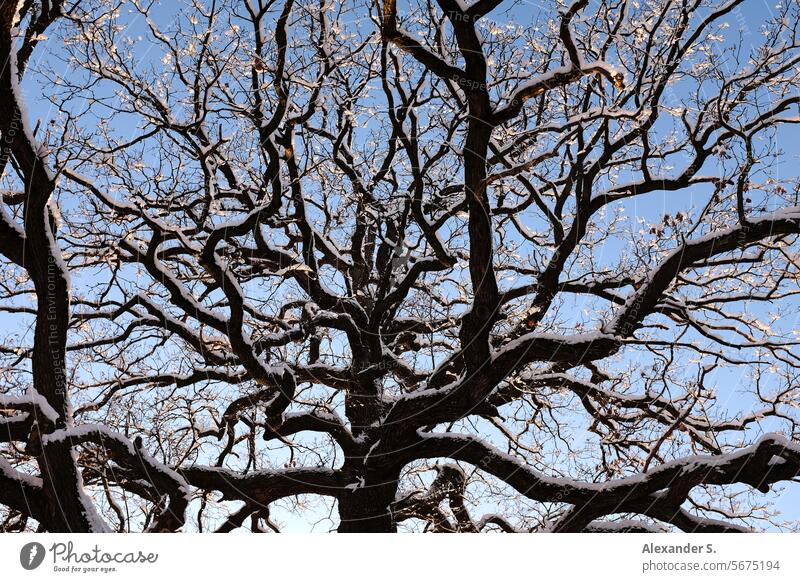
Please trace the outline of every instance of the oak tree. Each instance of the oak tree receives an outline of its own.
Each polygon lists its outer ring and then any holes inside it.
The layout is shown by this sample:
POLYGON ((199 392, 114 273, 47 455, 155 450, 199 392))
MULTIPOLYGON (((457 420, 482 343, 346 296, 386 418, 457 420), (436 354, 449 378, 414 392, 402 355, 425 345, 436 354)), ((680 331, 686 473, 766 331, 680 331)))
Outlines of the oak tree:
POLYGON ((792 526, 770 504, 800 473, 797 311, 800 209, 790 144, 798 116, 800 56, 797 1, 778 4, 769 15, 745 0, 582 0, 539 7, 511 0, 352 0, 3 0, 0 4, 0 177, 2 181, 0 311, 0 516, 3 531, 273 531, 290 519, 344 532, 441 531, 731 531, 792 526))

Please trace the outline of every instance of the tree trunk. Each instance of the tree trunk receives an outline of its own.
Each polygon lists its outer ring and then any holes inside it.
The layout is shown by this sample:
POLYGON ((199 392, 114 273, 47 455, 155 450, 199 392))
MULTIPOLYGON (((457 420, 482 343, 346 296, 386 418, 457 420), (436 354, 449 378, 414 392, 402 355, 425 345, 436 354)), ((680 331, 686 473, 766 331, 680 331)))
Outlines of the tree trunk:
MULTIPOLYGON (((33 385, 37 391, 59 415, 54 428, 61 429, 68 427, 69 408, 67 398, 66 355, 67 330, 69 325, 69 283, 67 274, 62 270, 58 247, 51 248, 48 241, 56 237, 50 230, 47 211, 39 206, 39 222, 30 217, 28 223, 30 266, 29 271, 34 282, 38 301, 32 360, 33 385)), ((43 487, 47 503, 48 522, 44 524, 49 532, 93 532, 93 524, 82 496, 82 480, 69 442, 56 442, 43 447, 38 459, 43 479, 43 487)))
POLYGON ((388 480, 374 480, 358 487, 350 493, 339 496, 339 506, 340 524, 337 531, 341 533, 394 533, 397 529, 390 507, 394 501, 397 488, 397 479, 388 480))

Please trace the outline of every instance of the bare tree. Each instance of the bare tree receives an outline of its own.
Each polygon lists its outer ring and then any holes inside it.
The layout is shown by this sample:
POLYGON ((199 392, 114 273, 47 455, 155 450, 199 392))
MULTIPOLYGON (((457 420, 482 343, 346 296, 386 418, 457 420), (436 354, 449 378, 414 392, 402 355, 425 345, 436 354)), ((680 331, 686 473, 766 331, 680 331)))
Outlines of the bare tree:
POLYGON ((798 118, 800 55, 797 2, 788 2, 756 24, 745 0, 587 0, 541 9, 511 1, 357 2, 282 0, 195 0, 165 6, 148 0, 17 0, 0 2, 2 181, 0 316, 7 333, 0 348, 0 517, 4 531, 279 530, 275 511, 317 520, 336 507, 338 531, 735 531, 796 525, 773 511, 770 492, 800 474, 800 432, 796 426, 800 353, 792 316, 798 306, 798 186, 780 144, 798 118))

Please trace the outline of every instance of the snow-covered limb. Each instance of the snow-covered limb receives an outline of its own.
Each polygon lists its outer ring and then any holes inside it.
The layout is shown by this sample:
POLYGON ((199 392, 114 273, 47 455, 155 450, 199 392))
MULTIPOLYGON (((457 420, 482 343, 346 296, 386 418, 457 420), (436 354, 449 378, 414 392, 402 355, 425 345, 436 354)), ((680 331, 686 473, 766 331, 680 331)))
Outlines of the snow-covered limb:
POLYGON ((586 525, 583 531, 587 533, 664 533, 670 531, 664 526, 639 520, 625 519, 618 519, 611 521, 593 521, 586 525))
POLYGON ((724 229, 711 232, 703 236, 683 242, 654 268, 640 284, 639 289, 628 298, 624 307, 618 310, 612 320, 604 326, 604 333, 624 337, 630 336, 644 318, 651 313, 663 294, 681 272, 699 263, 721 254, 746 247, 764 240, 782 235, 800 233, 800 206, 790 206, 776 212, 750 218, 747 223, 724 229))
POLYGON ((536 97, 556 88, 564 86, 574 82, 587 75, 598 74, 608 78, 616 88, 623 88, 624 78, 617 68, 605 62, 596 61, 589 63, 583 63, 579 66, 571 65, 558 67, 535 77, 518 86, 507 99, 508 104, 496 110, 492 116, 493 123, 498 124, 514 119, 520 112, 525 102, 531 98, 536 97))
POLYGON ((620 69, 604 61, 585 62, 582 55, 579 51, 572 34, 571 23, 576 14, 588 5, 588 0, 576 0, 562 13, 559 29, 559 35, 569 58, 569 64, 552 69, 525 82, 518 86, 509 97, 507 105, 496 110, 492 116, 493 123, 498 124, 511 120, 519 114, 525 102, 529 99, 540 95, 550 90, 567 85, 581 79, 584 75, 597 74, 603 76, 610 80, 616 88, 622 89, 624 81, 624 76, 620 69))
POLYGON ((490 359, 483 367, 481 377, 468 376, 457 379, 440 389, 419 390, 399 398, 393 405, 385 420, 387 424, 402 422, 414 423, 418 427, 463 417, 469 414, 480 414, 493 411, 490 404, 483 401, 507 376, 535 361, 562 363, 591 362, 615 353, 621 345, 620 340, 611 334, 590 333, 571 336, 531 332, 513 340, 491 354, 490 359))
POLYGON ((46 399, 33 388, 30 388, 25 396, 14 396, 0 395, 0 411, 4 409, 17 410, 30 413, 34 420, 44 421, 46 423, 54 424, 59 420, 59 415, 46 400, 46 399))
MULTIPOLYGON (((562 502, 574 506, 554 525, 554 531, 581 531, 591 522, 605 515, 620 513, 639 513, 663 518, 668 512, 678 515, 680 507, 692 489, 699 485, 727 485, 741 483, 763 492, 768 491, 771 484, 796 477, 800 472, 800 445, 776 434, 763 435, 754 445, 719 455, 696 455, 663 463, 647 472, 600 483, 593 483, 564 478, 550 477, 532 469, 517 458, 501 452, 473 436, 449 433, 420 433, 412 455, 431 458, 445 457, 469 463, 505 482, 530 499, 542 502, 562 502), (785 462, 780 464, 773 463, 773 457, 783 458, 785 462)), ((681 524, 694 517, 687 514, 681 524)))
POLYGON ((45 519, 46 511, 46 502, 42 488, 42 480, 15 469, 4 457, 0 456, 0 504, 10 507, 37 520, 45 519))
POLYGON ((477 532, 482 532, 490 525, 494 525, 500 528, 505 533, 526 533, 526 530, 521 530, 516 528, 505 518, 499 515, 490 513, 483 516, 481 518, 476 525, 477 532))
POLYGON ((43 448, 56 444, 66 443, 71 447, 91 443, 104 448, 111 459, 122 467, 130 471, 134 478, 144 480, 151 484, 158 495, 169 495, 170 502, 153 524, 151 531, 176 532, 184 523, 186 510, 191 497, 191 490, 188 484, 180 474, 166 465, 155 460, 143 447, 139 439, 133 442, 124 436, 101 425, 86 424, 55 431, 41 437, 43 448))
POLYGON ((350 456, 358 453, 358 446, 350 431, 337 414, 321 409, 309 412, 297 413, 289 413, 284 415, 282 421, 278 426, 272 427, 265 431, 264 440, 270 440, 276 438, 284 439, 289 436, 305 431, 328 433, 337 443, 341 447, 344 454, 350 456))
POLYGON ((221 492, 225 500, 236 500, 243 499, 264 506, 285 497, 304 494, 314 494, 334 497, 342 493, 348 482, 345 472, 322 468, 289 468, 281 470, 262 470, 243 474, 223 468, 198 466, 180 467, 176 469, 192 487, 204 490, 221 492))
POLYGON ((502 0, 477 0, 465 10, 466 14, 474 21, 486 15, 501 4, 502 0))

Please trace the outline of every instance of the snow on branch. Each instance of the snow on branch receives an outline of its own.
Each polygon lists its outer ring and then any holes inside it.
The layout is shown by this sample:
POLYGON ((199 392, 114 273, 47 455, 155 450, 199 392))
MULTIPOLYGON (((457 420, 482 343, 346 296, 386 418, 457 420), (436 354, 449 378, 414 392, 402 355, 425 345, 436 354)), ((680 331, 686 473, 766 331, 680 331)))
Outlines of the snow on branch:
POLYGON ((102 425, 87 424, 60 430, 42 436, 41 441, 43 447, 59 443, 68 443, 71 447, 92 443, 105 449, 112 460, 133 473, 138 479, 142 479, 153 485, 159 493, 169 495, 170 502, 152 526, 152 531, 174 531, 180 528, 184 522, 186 509, 191 498, 191 490, 187 482, 179 473, 162 463, 155 460, 142 446, 141 439, 137 439, 133 442, 122 435, 102 425))

